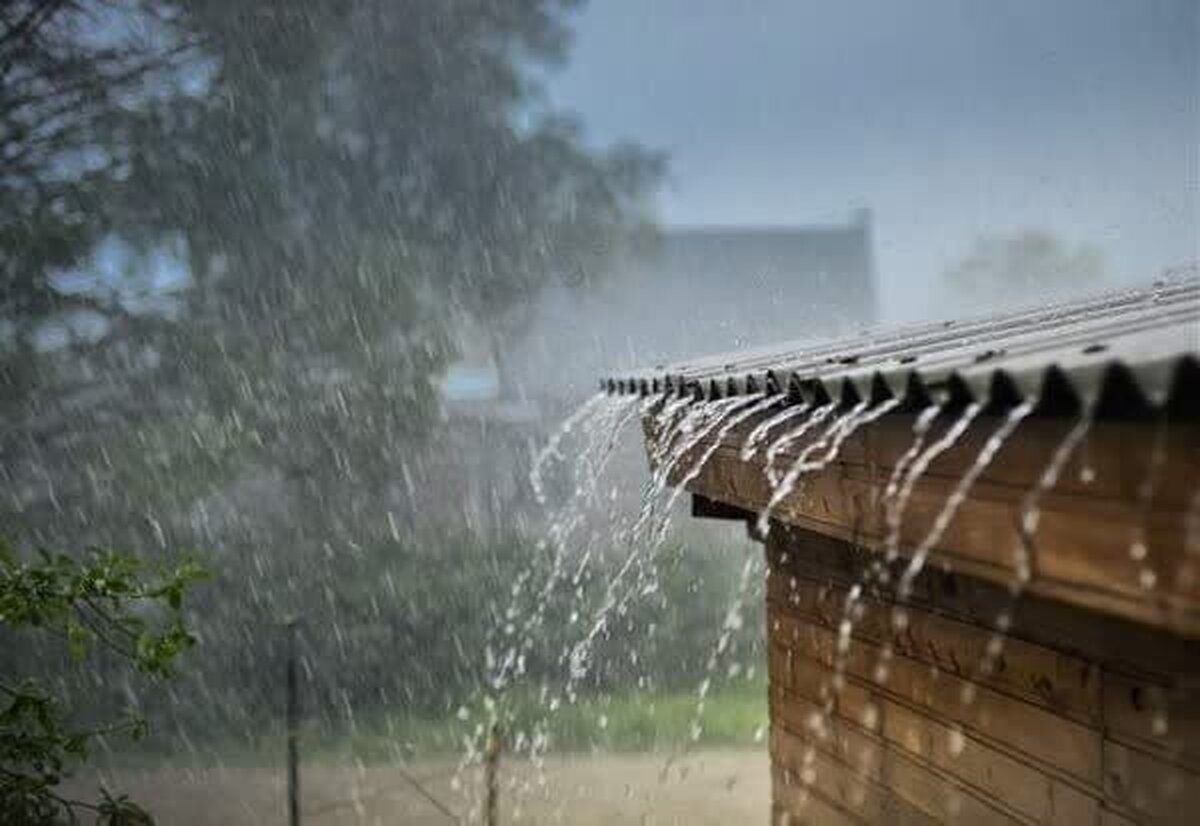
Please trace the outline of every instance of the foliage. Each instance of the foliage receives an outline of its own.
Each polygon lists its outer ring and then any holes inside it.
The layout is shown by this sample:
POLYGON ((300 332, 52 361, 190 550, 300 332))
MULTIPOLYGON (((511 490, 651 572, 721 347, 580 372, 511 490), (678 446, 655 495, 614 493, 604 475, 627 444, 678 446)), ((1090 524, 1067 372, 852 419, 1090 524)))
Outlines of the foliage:
POLYGON ((1062 296, 1071 290, 1090 289, 1103 278, 1103 263, 1099 252, 1088 246, 1074 248, 1046 231, 1027 230, 1008 236, 985 237, 978 240, 969 255, 950 269, 946 275, 946 282, 954 289, 974 299, 986 300, 993 306, 1013 301, 1015 296, 1018 303, 1026 304, 1052 296, 1062 296))
MULTIPOLYGON (((34 645, 41 651, 44 638, 58 639, 76 667, 84 663, 97 645, 127 661, 136 671, 159 677, 171 677, 178 658, 195 640, 182 621, 183 594, 204 572, 189 562, 158 575, 147 577, 136 557, 98 548, 90 549, 82 559, 41 551, 34 560, 23 560, 10 548, 0 542, 0 623, 10 644, 13 631, 40 634, 34 645)), ((103 790, 97 804, 60 796, 58 786, 87 755, 90 744, 98 738, 112 735, 145 736, 147 722, 134 714, 89 725, 77 719, 36 677, 0 679, 0 809, 10 821, 33 825, 73 821, 79 808, 94 811, 103 825, 150 823, 149 816, 133 802, 103 790)))
MULTIPOLYGON (((15 329, 17 347, 0 376, 6 427, 0 445, 7 495, 0 506, 0 527, 31 546, 100 543, 154 557, 182 544, 213 547, 217 584, 194 603, 207 643, 177 686, 187 702, 144 696, 142 713, 171 712, 184 732, 264 732, 277 714, 277 679, 285 654, 279 618, 302 615, 313 714, 396 704, 434 717, 480 684, 481 659, 513 578, 547 552, 516 535, 471 538, 449 500, 441 530, 419 531, 409 489, 425 484, 420 468, 466 462, 443 454, 460 424, 443 421, 435 382, 455 353, 458 328, 481 326, 498 351, 520 335, 538 292, 554 282, 583 287, 602 277, 613 256, 651 228, 649 198, 662 176, 662 157, 634 146, 593 147, 570 115, 553 109, 538 89, 537 74, 566 59, 573 0, 262 0, 74 0, 20 0, 0 11, 0 26, 11 43, 14 23, 37 8, 38 34, 92 91, 88 106, 63 113, 88 119, 61 144, 61 158, 83 152, 104 162, 55 180, 56 160, 35 162, 21 196, 34 212, 1 215, 0 338, 15 329), (100 333, 41 353, 34 334, 59 317, 69 304, 102 312, 100 333), (130 33, 107 47, 132 72, 101 71, 88 31, 130 33), (89 275, 101 244, 120 252, 120 271, 67 286, 63 274, 89 275), (132 302, 125 281, 150 281, 164 260, 180 282, 132 302), (29 216, 55 214, 62 199, 73 235, 29 216)), ((548 614, 550 633, 531 663, 540 675, 555 672, 571 594, 561 593, 548 614)), ((64 680, 72 696, 86 705, 113 701, 123 689, 115 679, 89 674, 64 680)), ((535 433, 491 427, 478 444, 510 446, 514 477, 535 433)), ((0 58, 2 107, 14 73, 34 64, 0 58)), ((62 664, 39 652, 30 660, 43 675, 58 675, 62 664)), ((597 674, 596 691, 630 677, 622 671, 597 674)), ((56 92, 57 64, 37 87, 56 92)), ((20 151, 29 133, 10 132, 5 139, 20 151)), ((604 644, 642 634, 622 626, 604 644)))
POLYGON ((81 313, 112 321, 130 316, 113 290, 86 292, 61 288, 55 274, 76 264, 111 226, 112 217, 106 207, 112 185, 129 174, 130 146, 116 139, 143 115, 148 89, 167 84, 190 54, 190 43, 171 29, 165 16, 171 5, 140 0, 106 0, 102 3, 67 0, 9 0, 0 9, 0 209, 0 382, 26 389, 39 326, 48 320, 81 313))

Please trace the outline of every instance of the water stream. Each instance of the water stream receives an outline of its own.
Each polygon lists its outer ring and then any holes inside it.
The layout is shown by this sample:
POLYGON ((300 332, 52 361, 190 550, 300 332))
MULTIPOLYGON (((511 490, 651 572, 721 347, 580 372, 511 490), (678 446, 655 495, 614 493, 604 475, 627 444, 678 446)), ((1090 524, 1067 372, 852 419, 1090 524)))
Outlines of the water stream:
POLYGON ((806 420, 791 430, 784 433, 767 447, 765 462, 765 472, 769 482, 773 488, 778 485, 778 478, 774 469, 776 459, 785 448, 804 437, 807 433, 820 424, 833 413, 837 406, 837 402, 830 402, 825 405, 815 408, 806 420))
POLYGON ((888 399, 869 409, 867 400, 861 401, 835 421, 820 439, 802 450, 787 472, 777 481, 766 506, 760 513, 756 525, 759 535, 765 537, 769 531, 771 518, 778 505, 794 492, 798 482, 804 474, 822 471, 835 461, 844 443, 859 427, 872 423, 901 404, 898 399, 888 399), (815 459, 809 458, 823 449, 826 451, 815 459))
MULTIPOLYGON (((1023 498, 1017 521, 1018 540, 1014 548, 1014 576, 1010 584, 1010 597, 1006 606, 998 612, 993 623, 993 632, 985 649, 985 654, 976 665, 976 674, 983 677, 991 675, 1003 650, 1012 621, 1013 610, 1037 571, 1037 548, 1035 540, 1041 517, 1041 499, 1054 488, 1067 464, 1087 437, 1094 419, 1094 411, 1089 407, 1062 438, 1035 483, 1023 498)), ((965 706, 973 702, 975 695, 975 681, 969 680, 964 683, 961 701, 965 706)))
POLYGON ((775 415, 766 418, 752 429, 745 440, 740 455, 741 461, 749 461, 757 453, 760 446, 766 439, 771 431, 777 427, 807 412, 811 408, 806 402, 786 407, 775 415))

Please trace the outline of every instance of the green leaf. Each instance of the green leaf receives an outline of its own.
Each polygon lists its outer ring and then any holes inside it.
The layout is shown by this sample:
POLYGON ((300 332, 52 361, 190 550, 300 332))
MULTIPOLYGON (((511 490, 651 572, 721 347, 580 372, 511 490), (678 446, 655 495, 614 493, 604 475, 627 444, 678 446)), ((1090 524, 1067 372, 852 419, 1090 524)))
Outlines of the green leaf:
POLYGON ((87 655, 92 639, 92 634, 72 616, 66 622, 66 634, 70 656, 76 662, 82 661, 87 655))

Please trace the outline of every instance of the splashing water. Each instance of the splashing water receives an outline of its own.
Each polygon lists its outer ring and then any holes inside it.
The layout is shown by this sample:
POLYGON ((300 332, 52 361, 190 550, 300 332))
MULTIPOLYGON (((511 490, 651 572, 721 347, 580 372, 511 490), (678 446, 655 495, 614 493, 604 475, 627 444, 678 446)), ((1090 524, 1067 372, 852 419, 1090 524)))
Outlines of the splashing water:
MULTIPOLYGON (((713 677, 723 657, 729 649, 733 635, 743 627, 743 611, 750 584, 757 568, 756 557, 748 557, 742 568, 738 583, 734 595, 727 608, 722 628, 706 662, 705 675, 696 691, 696 702, 690 727, 690 743, 696 743, 703 732, 703 717, 708 694, 711 689, 713 677)), ((681 755, 673 754, 667 761, 668 766, 681 755)), ((686 753, 689 746, 685 745, 682 751, 686 753)))
MULTIPOLYGON (((852 584, 843 602, 841 615, 837 626, 838 632, 832 668, 834 693, 831 699, 836 699, 837 687, 844 683, 844 674, 859 603, 863 594, 875 581, 884 579, 888 569, 885 563, 877 559, 871 562, 856 582, 852 584)), ((942 410, 942 405, 932 404, 923 409, 914 421, 912 442, 907 450, 900 456, 891 472, 879 505, 888 514, 894 513, 894 505, 906 470, 923 449, 926 437, 933 422, 942 410)), ((886 673, 886 667, 882 661, 876 664, 876 674, 880 676, 879 682, 883 682, 882 675, 886 673)), ((883 654, 891 655, 885 644, 883 654)))
MULTIPOLYGON (((1040 503, 1042 498, 1055 487, 1066 465, 1089 434, 1094 418, 1093 408, 1087 408, 1077 423, 1065 434, 1036 482, 1024 498, 1018 518, 1018 541, 1014 550, 1015 575, 1010 585, 1010 598, 1008 603, 998 614, 995 620, 993 633, 985 649, 985 653, 975 669, 978 675, 987 676, 993 673, 997 661, 1002 654, 1012 620, 1013 609, 1036 572, 1036 545, 1034 540, 1040 521, 1040 503)), ((961 702, 966 705, 974 700, 974 683, 969 681, 964 686, 961 702)))
MULTIPOLYGON (((879 575, 880 581, 886 583, 888 576, 887 566, 899 559, 903 517, 916 485, 936 458, 954 446, 982 410, 982 404, 974 402, 967 406, 959 417, 940 438, 919 452, 905 470, 903 480, 895 496, 894 505, 886 513, 888 531, 885 543, 885 566, 879 575)), ((875 666, 877 680, 881 682, 886 678, 888 665, 893 655, 893 645, 889 639, 880 647, 875 666)), ((892 615, 892 626, 895 631, 902 632, 907 625, 907 614, 902 607, 897 606, 892 615)))
POLYGON ((1013 585, 1014 591, 1021 589, 1030 581, 1036 570, 1036 548, 1033 538, 1037 531, 1041 516, 1040 503, 1045 494, 1053 489, 1068 461, 1089 432, 1093 421, 1093 414, 1089 409, 1060 442, 1036 483, 1023 500, 1018 522, 1019 541, 1014 551, 1016 575, 1013 585))
POLYGON ((903 517, 916 485, 935 459, 954 445, 967 429, 982 409, 982 405, 978 403, 971 403, 941 437, 922 451, 906 469, 903 481, 895 497, 894 505, 887 514, 888 524, 888 531, 885 543, 885 550, 887 561, 893 561, 899 557, 901 532, 903 517))
POLYGON ((1137 517, 1130 541, 1128 553, 1131 559, 1140 564, 1139 583, 1143 589, 1150 590, 1156 585, 1158 575, 1149 556, 1149 543, 1147 527, 1161 475, 1167 459, 1168 427, 1167 419, 1162 419, 1158 424, 1145 475, 1137 490, 1137 517))
POLYGON ((831 402, 813 410, 810 416, 797 427, 783 434, 768 446, 766 453, 765 470, 768 480, 773 487, 779 483, 774 470, 775 461, 781 452, 787 447, 805 436, 808 432, 821 423, 837 408, 837 402, 831 402))
POLYGON ((561 424, 535 458, 530 473, 530 479, 537 502, 544 506, 546 502, 542 474, 543 469, 549 460, 563 458, 558 449, 561 442, 577 425, 594 415, 595 411, 609 398, 605 393, 598 393, 590 398, 561 424))
MULTIPOLYGON (((631 541, 636 541, 651 523, 656 513, 662 509, 658 507, 660 496, 667 487, 677 466, 715 430, 721 425, 725 418, 739 407, 756 401, 760 396, 747 396, 696 402, 692 410, 684 416, 684 421, 677 429, 681 434, 680 438, 669 445, 662 455, 657 458, 656 466, 648 485, 641 512, 632 532, 631 541)), ((668 498, 668 506, 674 503, 675 496, 668 498)), ((705 461, 711 452, 704 455, 705 461)))
MULTIPOLYGON (((564 693, 569 700, 574 701, 575 688, 590 672, 594 642, 605 629, 614 612, 619 614, 632 596, 640 590, 635 583, 621 591, 621 587, 635 566, 653 559, 667 532, 661 526, 652 532, 647 543, 641 541, 650 519, 650 511, 644 509, 634 527, 624 539, 630 549, 621 565, 608 581, 602 603, 593 616, 591 626, 585 635, 573 645, 567 657, 567 682, 564 693)), ((693 434, 672 447, 670 455, 664 458, 665 467, 673 468, 700 443, 713 434, 717 434, 685 474, 682 481, 674 487, 666 503, 664 522, 669 519, 671 507, 686 483, 697 476, 731 429, 739 423, 768 408, 767 402, 776 402, 758 394, 708 402, 698 402, 696 406, 706 406, 707 410, 696 418, 701 422, 693 434)), ((656 489, 661 490, 669 480, 673 470, 668 469, 654 478, 656 489)))
POLYGON ((955 485, 936 517, 930 530, 914 551, 898 583, 897 594, 900 600, 906 600, 910 595, 913 583, 924 567, 929 552, 939 542, 976 482, 1023 420, 1034 410, 1035 402, 1028 400, 1013 408, 984 444, 970 467, 955 485))
POLYGON ((866 400, 859 402, 848 412, 834 421, 820 439, 803 450, 789 469, 777 482, 765 508, 760 513, 755 527, 760 536, 766 536, 769 530, 771 517, 780 503, 793 493, 799 480, 804 474, 823 470, 836 460, 843 444, 857 429, 878 419, 900 405, 899 399, 889 399, 868 410, 866 400), (814 460, 809 457, 824 448, 825 452, 814 460))
POLYGON ((808 411, 810 407, 806 402, 785 408, 778 413, 765 419, 753 428, 748 435, 741 452, 740 457, 742 461, 748 461, 756 454, 760 446, 768 436, 771 430, 808 411))
MULTIPOLYGON (((464 739, 464 752, 458 764, 454 779, 461 781, 461 774, 481 759, 480 742, 498 721, 501 711, 496 699, 525 673, 525 660, 544 621, 548 596, 562 579, 571 538, 583 520, 587 507, 594 501, 600 479, 621 433, 637 413, 648 406, 635 397, 617 397, 600 394, 589 399, 561 424, 535 459, 530 479, 539 502, 546 502, 543 473, 548 462, 561 456, 559 449, 565 438, 577 433, 581 442, 575 461, 572 492, 563 505, 549 516, 547 538, 538 543, 539 550, 552 545, 553 554, 545 580, 537 588, 532 585, 536 573, 533 562, 518 574, 509 592, 509 603, 494 633, 489 636, 484 653, 487 665, 486 692, 481 699, 481 711, 474 735, 464 739), (521 609, 527 597, 531 605, 521 609)), ((460 710, 460 719, 471 720, 472 712, 464 706, 460 710)), ((538 755, 530 753, 536 764, 538 755)))
POLYGON ((771 395, 727 417, 692 467, 682 476, 674 487, 664 508, 664 515, 654 535, 653 546, 657 547, 663 540, 670 524, 674 502, 686 489, 688 485, 698 477, 711 458, 724 442, 726 436, 738 425, 778 403, 778 398, 771 395))

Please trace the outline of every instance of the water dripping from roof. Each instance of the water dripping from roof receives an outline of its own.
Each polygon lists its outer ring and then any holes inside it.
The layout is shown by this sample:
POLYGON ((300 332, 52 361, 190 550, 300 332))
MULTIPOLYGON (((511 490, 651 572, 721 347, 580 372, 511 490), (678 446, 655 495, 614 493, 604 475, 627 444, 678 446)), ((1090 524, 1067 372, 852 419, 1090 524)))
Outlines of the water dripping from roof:
MULTIPOLYGON (((1034 575, 1037 566, 1035 537, 1040 523, 1040 505, 1042 498, 1054 488, 1067 464, 1087 437, 1094 420, 1094 410, 1088 407, 1078 421, 1070 428, 1056 447, 1038 479, 1024 497, 1019 514, 1017 527, 1019 539, 1014 549, 1014 576, 1010 584, 1010 596, 1007 604, 995 617, 992 634, 976 669, 977 674, 986 677, 994 672, 996 663, 1002 653, 1012 621, 1014 608, 1034 575)), ((975 682, 969 681, 964 684, 961 701, 965 706, 974 701, 975 682)))
POLYGON ((603 393, 597 393, 591 397, 573 413, 565 419, 559 427, 551 436, 547 443, 534 459, 530 474, 530 479, 537 502, 542 505, 546 504, 542 474, 545 465, 553 459, 562 459, 561 454, 558 449, 561 442, 577 425, 593 416, 610 397, 603 393))
POLYGON ((912 554, 906 567, 899 580, 897 591, 899 599, 904 600, 909 597, 913 583, 924 567, 929 553, 941 539, 976 482, 1021 423, 1034 409, 1035 401, 1027 400, 1012 409, 983 445, 971 465, 955 485, 939 511, 931 528, 912 554))
POLYGON ((755 455, 761 445, 773 429, 807 412, 811 408, 806 402, 801 404, 789 406, 772 416, 765 419, 754 427, 749 433, 740 453, 741 461, 748 461, 755 455))
POLYGON ((899 399, 888 399, 869 409, 867 400, 860 401, 849 411, 836 419, 821 438, 803 450, 785 474, 777 481, 766 506, 759 514, 756 528, 760 535, 766 536, 769 530, 771 517, 776 507, 794 491, 803 474, 822 471, 835 460, 846 440, 859 428, 875 421, 901 404, 899 399), (810 458, 822 450, 826 451, 815 459, 810 458))
POLYGON ((813 428, 820 424, 837 408, 837 402, 830 402, 825 405, 815 408, 806 420, 796 427, 784 433, 768 446, 766 453, 765 470, 768 480, 773 487, 779 483, 774 470, 775 460, 784 449, 802 438, 813 428))
MULTIPOLYGON (((593 646, 597 637, 604 631, 614 611, 620 612, 632 596, 640 590, 638 581, 621 591, 621 586, 634 568, 653 558, 665 538, 666 530, 656 529, 649 534, 649 541, 643 541, 655 510, 644 506, 642 512, 625 540, 629 548, 625 559, 606 584, 604 599, 593 617, 590 629, 571 649, 567 656, 568 670, 567 696, 572 699, 575 687, 590 672, 593 646)), ((748 408, 741 412, 748 418, 747 410, 757 407, 763 400, 757 395, 709 401, 694 402, 698 413, 695 418, 700 422, 691 436, 678 441, 664 458, 662 472, 655 474, 650 502, 654 502, 668 483, 674 467, 706 438, 723 425, 728 430, 740 420, 736 414, 740 408, 748 408), (729 425, 730 416, 736 420, 729 425)), ((711 444, 689 472, 698 474, 703 464, 715 449, 711 444)), ((664 520, 669 519, 670 508, 683 486, 677 486, 666 503, 664 520)), ((720 438, 712 440, 715 445, 720 443, 720 438)))

